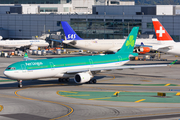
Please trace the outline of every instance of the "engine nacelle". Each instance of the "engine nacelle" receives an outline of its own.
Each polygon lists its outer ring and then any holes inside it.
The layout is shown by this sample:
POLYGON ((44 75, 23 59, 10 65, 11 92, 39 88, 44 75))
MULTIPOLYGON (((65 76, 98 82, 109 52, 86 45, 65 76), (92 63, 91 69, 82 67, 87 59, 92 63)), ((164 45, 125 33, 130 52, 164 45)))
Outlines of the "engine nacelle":
POLYGON ((141 47, 139 51, 140 51, 140 54, 144 54, 150 52, 150 48, 148 47, 141 47))
POLYGON ((90 81, 91 77, 92 78, 94 77, 90 74, 86 72, 82 73, 77 73, 74 78, 75 82, 78 83, 85 83, 89 81, 90 81))
POLYGON ((33 50, 37 50, 38 48, 38 46, 30 46, 30 49, 33 50))

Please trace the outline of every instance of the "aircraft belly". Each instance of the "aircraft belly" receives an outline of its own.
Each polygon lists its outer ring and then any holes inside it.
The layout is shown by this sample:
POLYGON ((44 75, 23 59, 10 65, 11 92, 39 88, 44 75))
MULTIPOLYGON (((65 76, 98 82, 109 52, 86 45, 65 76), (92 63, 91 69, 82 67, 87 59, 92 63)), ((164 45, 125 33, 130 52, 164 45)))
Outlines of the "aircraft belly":
POLYGON ((56 70, 48 69, 43 69, 39 70, 27 70, 29 71, 25 70, 17 71, 12 72, 10 76, 9 77, 13 79, 28 80, 33 79, 46 78, 55 76, 55 74, 58 74, 54 71, 56 70), (20 74, 22 75, 19 75, 20 74), (14 77, 11 77, 12 76, 14 77))

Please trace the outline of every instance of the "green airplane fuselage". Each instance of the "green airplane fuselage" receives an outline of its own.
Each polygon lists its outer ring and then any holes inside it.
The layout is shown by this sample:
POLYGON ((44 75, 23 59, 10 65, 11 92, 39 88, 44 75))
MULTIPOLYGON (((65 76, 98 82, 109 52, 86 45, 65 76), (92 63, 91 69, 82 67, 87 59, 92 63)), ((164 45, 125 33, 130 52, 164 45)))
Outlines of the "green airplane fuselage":
POLYGON ((63 72, 76 69, 91 68, 110 66, 115 66, 119 65, 120 66, 124 64, 129 61, 129 57, 128 54, 112 54, 108 55, 103 55, 85 56, 73 57, 59 58, 34 60, 26 61, 22 61, 12 64, 6 68, 5 72, 9 72, 9 77, 13 79, 20 79, 24 80, 41 78, 45 78, 50 76, 52 77, 63 77, 63 75, 67 73, 63 72), (16 73, 21 73, 21 76, 20 76, 16 73), (44 75, 43 73, 44 70, 44 75))
POLYGON ((114 63, 122 61, 126 61, 129 60, 129 56, 125 55, 115 54, 112 54, 108 55, 102 55, 86 56, 74 57, 58 58, 38 60, 22 61, 15 63, 11 65, 5 70, 11 71, 24 70, 32 70, 45 69, 54 68, 71 67, 75 67, 87 65, 101 65, 105 64, 114 63), (8 69, 8 68, 12 68, 13 67, 16 69, 8 69), (26 67, 22 68, 22 66, 23 65, 26 67))

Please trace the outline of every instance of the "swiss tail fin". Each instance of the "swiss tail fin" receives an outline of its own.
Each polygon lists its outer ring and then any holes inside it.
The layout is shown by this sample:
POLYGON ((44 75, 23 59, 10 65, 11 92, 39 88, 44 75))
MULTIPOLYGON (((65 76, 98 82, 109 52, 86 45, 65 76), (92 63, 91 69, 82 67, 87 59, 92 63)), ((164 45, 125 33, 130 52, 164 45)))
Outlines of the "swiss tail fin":
POLYGON ((158 41, 173 41, 173 40, 166 30, 162 25, 157 18, 152 18, 152 20, 154 27, 156 35, 156 37, 158 41))
POLYGON ((71 27, 66 21, 61 21, 62 26, 66 37, 66 40, 81 40, 83 39, 79 37, 71 27))
POLYGON ((130 33, 128 37, 121 48, 117 53, 116 51, 116 54, 123 53, 130 53, 128 54, 133 53, 134 47, 136 40, 139 28, 140 27, 133 27, 133 28, 130 33))

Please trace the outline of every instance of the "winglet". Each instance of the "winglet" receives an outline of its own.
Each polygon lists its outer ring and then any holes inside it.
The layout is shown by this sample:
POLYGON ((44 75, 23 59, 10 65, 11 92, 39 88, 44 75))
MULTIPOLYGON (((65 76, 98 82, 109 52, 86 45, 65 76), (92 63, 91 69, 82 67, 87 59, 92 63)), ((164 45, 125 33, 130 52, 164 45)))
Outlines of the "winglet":
POLYGON ((27 53, 25 53, 24 56, 23 60, 26 61, 30 60, 34 60, 36 59, 29 58, 27 53))
POLYGON ((168 65, 172 65, 175 64, 178 60, 176 60, 172 62, 168 65))
POLYGON ((24 58, 28 58, 28 54, 26 52, 24 55, 24 58))

